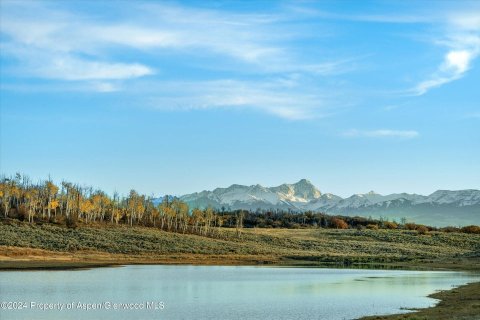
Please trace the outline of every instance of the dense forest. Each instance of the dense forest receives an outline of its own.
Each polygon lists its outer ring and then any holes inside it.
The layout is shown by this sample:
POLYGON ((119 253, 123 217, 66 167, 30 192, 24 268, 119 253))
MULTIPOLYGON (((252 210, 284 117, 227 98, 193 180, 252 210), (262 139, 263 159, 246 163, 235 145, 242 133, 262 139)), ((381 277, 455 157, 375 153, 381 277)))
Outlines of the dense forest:
POLYGON ((439 229, 409 222, 404 219, 399 222, 361 217, 333 216, 316 212, 295 213, 276 211, 262 211, 258 210, 254 212, 243 210, 228 211, 211 208, 202 209, 192 208, 178 198, 166 195, 160 200, 140 194, 132 189, 128 195, 121 198, 117 192, 110 196, 103 191, 64 181, 57 185, 50 179, 33 184, 29 176, 18 174, 12 177, 0 176, 0 195, 1 207, 0 211, 2 219, 16 219, 32 223, 45 222, 65 225, 70 228, 75 228, 80 224, 120 224, 146 226, 172 232, 189 233, 212 236, 219 227, 236 228, 238 233, 241 228, 303 228, 310 227, 344 229, 352 228, 363 229, 402 229, 415 230, 422 235, 433 230, 456 232, 480 233, 480 226, 469 226, 461 228, 449 227, 439 229))

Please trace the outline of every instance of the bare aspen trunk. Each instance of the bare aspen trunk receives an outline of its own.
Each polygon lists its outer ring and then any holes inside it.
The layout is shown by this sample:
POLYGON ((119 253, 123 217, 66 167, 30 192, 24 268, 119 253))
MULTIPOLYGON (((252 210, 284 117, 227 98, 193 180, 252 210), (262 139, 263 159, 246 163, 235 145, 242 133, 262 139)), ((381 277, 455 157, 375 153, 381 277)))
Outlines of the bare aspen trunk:
POLYGON ((47 216, 50 221, 51 213, 51 196, 49 193, 48 197, 47 208, 47 216))

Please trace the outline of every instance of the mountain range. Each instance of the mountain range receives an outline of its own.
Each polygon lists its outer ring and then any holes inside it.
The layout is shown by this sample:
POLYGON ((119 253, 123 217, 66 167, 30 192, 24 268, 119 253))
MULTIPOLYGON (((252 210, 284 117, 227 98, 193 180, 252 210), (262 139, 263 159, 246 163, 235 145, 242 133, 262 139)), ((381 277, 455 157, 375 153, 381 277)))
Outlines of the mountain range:
POLYGON ((242 209, 254 211, 259 210, 279 210, 295 212, 311 211, 352 216, 363 216, 377 218, 382 217, 398 221, 402 218, 418 223, 439 226, 461 226, 473 224, 480 225, 480 190, 469 189, 465 190, 438 190, 427 196, 415 194, 401 193, 382 195, 373 191, 363 194, 355 194, 349 197, 345 198, 329 193, 321 193, 309 180, 303 179, 296 183, 290 184, 285 184, 275 187, 264 187, 258 184, 249 186, 234 184, 227 188, 217 188, 212 191, 203 191, 185 195, 179 198, 188 203, 191 208, 205 208, 210 206, 219 210, 223 209, 228 210, 242 209))

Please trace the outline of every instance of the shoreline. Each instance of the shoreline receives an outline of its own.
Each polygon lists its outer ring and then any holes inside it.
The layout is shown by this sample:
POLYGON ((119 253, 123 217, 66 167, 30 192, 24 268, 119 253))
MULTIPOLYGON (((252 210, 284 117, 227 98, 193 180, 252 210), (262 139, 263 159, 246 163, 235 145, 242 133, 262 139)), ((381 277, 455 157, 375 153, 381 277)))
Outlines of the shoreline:
POLYGON ((457 272, 478 272, 478 270, 473 269, 429 267, 418 265, 413 265, 409 266, 403 265, 387 264, 383 265, 377 264, 356 264, 324 263, 315 264, 309 263, 299 263, 255 261, 246 260, 244 261, 233 260, 213 261, 208 262, 202 261, 177 261, 163 260, 159 261, 155 260, 121 261, 20 261, 8 261, 0 261, 0 272, 5 271, 49 271, 72 270, 117 267, 140 265, 178 265, 201 266, 259 266, 280 267, 303 268, 323 268, 346 269, 392 270, 419 271, 434 271, 457 272))
POLYGON ((314 261, 274 255, 229 255, 195 254, 143 255, 113 254, 102 252, 90 251, 70 253, 50 251, 41 249, 0 246, 0 271, 69 270, 113 267, 133 265, 193 265, 206 266, 210 265, 219 266, 261 266, 284 267, 327 268, 367 269, 384 270, 440 271, 480 272, 480 265, 472 259, 460 261, 441 261, 391 262, 345 263, 341 260, 335 261, 314 261))
POLYGON ((472 282, 447 290, 442 290, 428 295, 428 297, 439 300, 437 304, 431 307, 426 308, 414 309, 407 313, 386 315, 378 315, 362 317, 356 320, 450 320, 454 319, 471 320, 476 320, 480 319, 480 281, 476 282, 472 282))

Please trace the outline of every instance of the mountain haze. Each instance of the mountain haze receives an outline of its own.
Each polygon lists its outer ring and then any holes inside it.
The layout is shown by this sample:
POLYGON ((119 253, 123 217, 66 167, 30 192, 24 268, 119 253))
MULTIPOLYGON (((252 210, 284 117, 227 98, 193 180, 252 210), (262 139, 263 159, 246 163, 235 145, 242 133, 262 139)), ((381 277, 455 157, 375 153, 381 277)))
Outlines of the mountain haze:
POLYGON ((373 191, 363 194, 355 194, 347 198, 343 198, 329 193, 322 193, 309 180, 303 179, 296 183, 290 184, 285 184, 275 187, 264 187, 258 184, 250 186, 234 184, 227 188, 217 188, 212 191, 204 191, 181 196, 182 200, 188 203, 191 208, 205 208, 209 206, 218 209, 234 210, 238 209, 253 210, 280 210, 296 212, 314 211, 353 216, 371 216, 375 218, 383 217, 399 220, 404 217, 410 221, 437 226, 480 224, 480 190, 471 189, 454 191, 446 190, 439 190, 427 196, 415 194, 402 193, 386 195, 377 194, 373 191))

